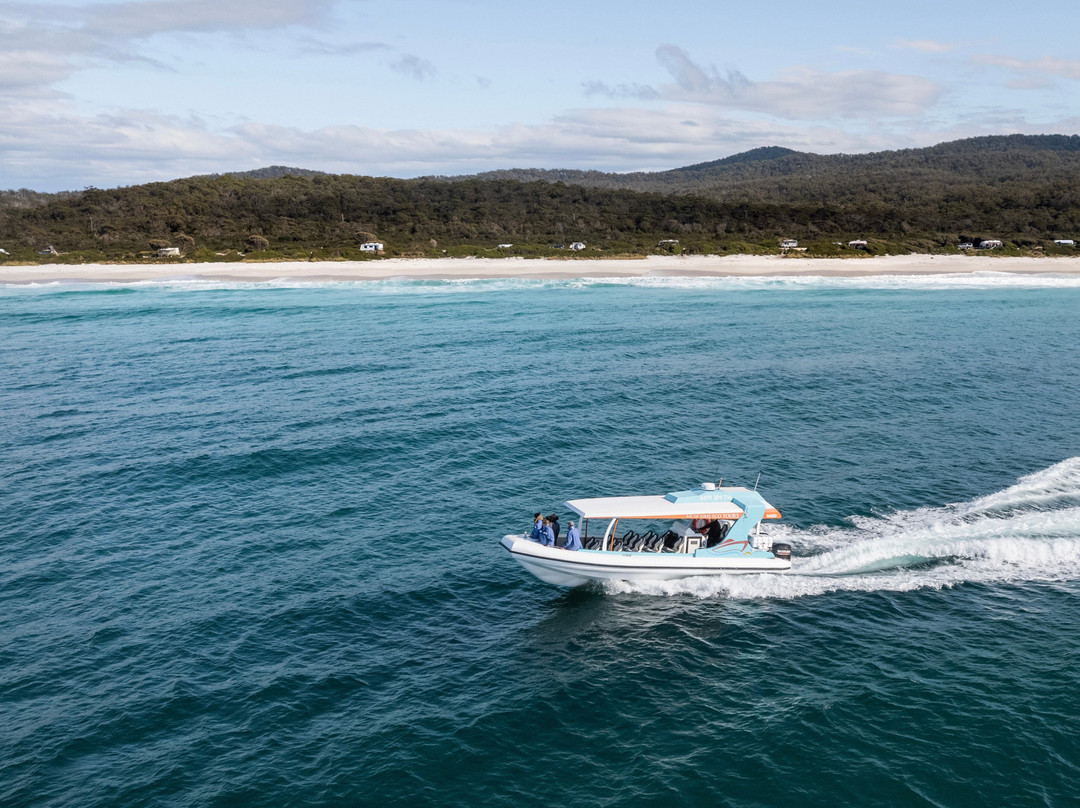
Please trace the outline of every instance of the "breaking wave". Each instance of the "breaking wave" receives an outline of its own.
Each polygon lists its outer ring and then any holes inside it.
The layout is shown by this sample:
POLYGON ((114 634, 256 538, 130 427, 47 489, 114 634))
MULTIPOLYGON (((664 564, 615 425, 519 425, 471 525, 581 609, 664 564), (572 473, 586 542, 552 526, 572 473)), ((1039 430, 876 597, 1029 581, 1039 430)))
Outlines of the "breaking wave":
MULTIPOLYGON (((372 294, 418 294, 425 295, 555 289, 580 289, 615 287, 736 291, 775 289, 802 290, 925 290, 1023 288, 1080 288, 1080 276, 1062 273, 1024 273, 993 271, 892 275, 886 274, 853 277, 816 275, 699 276, 692 275, 652 274, 628 276, 597 275, 568 278, 511 277, 420 279, 406 275, 380 280, 309 280, 290 276, 284 269, 281 277, 260 281, 216 280, 180 275, 163 278, 124 282, 63 281, 55 280, 26 284, 0 283, 0 292, 5 294, 48 293, 71 291, 93 292, 123 287, 135 289, 165 289, 178 292, 273 289, 353 289, 372 294)), ((612 273, 619 273, 618 262, 613 262, 612 273)))
POLYGON ((604 585, 612 593, 685 594, 701 597, 725 596, 734 599, 785 599, 847 591, 903 591, 946 588, 969 583, 989 584, 1070 581, 1080 579, 1080 457, 1075 457, 1023 478, 1002 491, 967 502, 898 512, 879 517, 852 517, 848 528, 813 527, 805 530, 782 527, 771 531, 773 537, 793 544, 792 571, 783 575, 736 575, 662 582, 616 582, 604 585))

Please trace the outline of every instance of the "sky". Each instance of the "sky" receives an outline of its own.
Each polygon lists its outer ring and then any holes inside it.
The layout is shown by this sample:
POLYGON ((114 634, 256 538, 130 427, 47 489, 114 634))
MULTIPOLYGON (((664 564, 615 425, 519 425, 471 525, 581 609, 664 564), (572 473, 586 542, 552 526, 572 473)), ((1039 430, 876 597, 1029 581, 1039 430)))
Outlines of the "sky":
POLYGON ((0 2, 0 188, 50 191, 106 188, 277 165, 353 174, 400 177, 472 173, 503 168, 568 168, 625 171, 665 170, 773 145, 823 154, 904 149, 986 134, 1076 134, 1080 129, 1080 51, 1071 4, 1047 0, 909 0, 903 3, 682 0, 668 3, 571 0, 167 0, 0 2))

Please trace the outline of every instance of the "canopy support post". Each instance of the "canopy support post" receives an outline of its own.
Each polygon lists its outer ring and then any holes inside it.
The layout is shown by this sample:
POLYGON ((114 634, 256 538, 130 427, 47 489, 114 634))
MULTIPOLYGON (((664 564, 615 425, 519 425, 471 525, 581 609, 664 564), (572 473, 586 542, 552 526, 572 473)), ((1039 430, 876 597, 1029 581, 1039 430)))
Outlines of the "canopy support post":
POLYGON ((611 520, 605 532, 602 544, 602 549, 605 551, 610 551, 613 539, 614 530, 619 520, 617 516, 611 520))

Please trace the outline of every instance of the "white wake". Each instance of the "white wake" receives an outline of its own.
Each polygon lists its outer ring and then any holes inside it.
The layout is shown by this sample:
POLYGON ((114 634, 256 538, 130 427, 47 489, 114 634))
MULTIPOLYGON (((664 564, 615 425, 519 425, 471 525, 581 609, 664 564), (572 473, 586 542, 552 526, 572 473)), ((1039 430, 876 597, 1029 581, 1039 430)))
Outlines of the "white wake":
POLYGON ((735 599, 792 598, 841 591, 902 591, 931 588, 940 589, 968 583, 1062 582, 1080 580, 1080 458, 1072 458, 1021 479, 1003 491, 963 503, 898 512, 880 517, 853 517, 845 528, 774 529, 770 535, 793 546, 793 564, 790 573, 746 576, 736 575, 663 582, 617 582, 606 585, 607 591, 665 594, 688 594, 702 597, 725 596, 735 599))

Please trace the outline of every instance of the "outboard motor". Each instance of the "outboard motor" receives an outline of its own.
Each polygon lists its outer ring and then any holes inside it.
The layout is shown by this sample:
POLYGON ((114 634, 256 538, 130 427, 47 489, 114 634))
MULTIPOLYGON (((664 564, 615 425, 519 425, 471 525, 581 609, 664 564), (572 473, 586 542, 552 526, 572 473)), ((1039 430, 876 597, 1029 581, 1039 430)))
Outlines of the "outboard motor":
POLYGON ((771 551, 776 558, 790 561, 791 555, 791 545, 784 543, 774 543, 772 546, 771 551))

